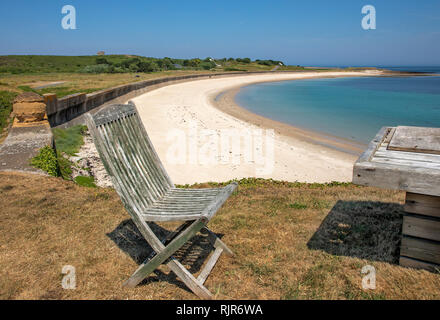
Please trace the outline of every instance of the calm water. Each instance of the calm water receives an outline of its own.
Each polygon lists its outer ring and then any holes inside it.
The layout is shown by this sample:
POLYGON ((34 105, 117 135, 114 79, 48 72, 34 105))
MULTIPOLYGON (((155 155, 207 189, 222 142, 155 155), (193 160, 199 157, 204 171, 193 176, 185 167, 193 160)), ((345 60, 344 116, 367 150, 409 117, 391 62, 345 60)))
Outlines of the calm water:
POLYGON ((407 77, 385 78, 373 77, 326 79, 316 79, 255 84, 243 88, 236 96, 236 100, 240 105, 257 114, 295 126, 354 140, 358 142, 367 143, 371 140, 382 126, 410 125, 417 126, 440 127, 440 77, 407 77))

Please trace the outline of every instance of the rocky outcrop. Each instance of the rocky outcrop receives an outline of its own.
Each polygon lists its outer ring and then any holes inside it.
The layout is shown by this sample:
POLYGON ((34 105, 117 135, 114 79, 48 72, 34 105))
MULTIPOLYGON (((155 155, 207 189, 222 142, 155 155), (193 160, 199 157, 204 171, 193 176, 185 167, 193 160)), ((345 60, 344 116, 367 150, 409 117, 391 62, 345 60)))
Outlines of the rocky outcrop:
POLYGON ((27 123, 38 122, 42 121, 46 119, 46 105, 43 97, 33 92, 26 92, 19 95, 14 99, 13 104, 13 112, 18 123, 27 123))

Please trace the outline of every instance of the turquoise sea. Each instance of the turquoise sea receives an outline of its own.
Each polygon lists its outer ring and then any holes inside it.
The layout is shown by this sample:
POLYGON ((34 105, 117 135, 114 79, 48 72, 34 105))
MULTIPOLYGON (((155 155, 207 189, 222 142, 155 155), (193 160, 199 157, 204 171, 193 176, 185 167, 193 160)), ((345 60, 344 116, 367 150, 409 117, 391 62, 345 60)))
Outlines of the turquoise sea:
POLYGON ((243 107, 257 114, 298 127, 353 140, 362 143, 367 143, 372 139, 382 126, 410 125, 415 126, 440 127, 440 67, 392 67, 396 70, 403 70, 425 72, 438 72, 439 76, 430 77, 426 76, 410 77, 369 77, 301 80, 264 83, 246 86, 236 95, 236 102, 243 107))

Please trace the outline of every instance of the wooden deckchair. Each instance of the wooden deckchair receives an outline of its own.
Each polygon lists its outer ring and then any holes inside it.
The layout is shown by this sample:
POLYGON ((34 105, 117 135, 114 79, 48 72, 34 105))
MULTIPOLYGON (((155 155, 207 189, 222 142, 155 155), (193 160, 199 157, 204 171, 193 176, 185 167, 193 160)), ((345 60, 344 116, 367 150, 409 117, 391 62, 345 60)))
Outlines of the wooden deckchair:
POLYGON ((176 275, 200 298, 211 299, 212 295, 204 285, 205 281, 222 253, 233 254, 231 250, 211 231, 206 226, 218 210, 236 188, 238 184, 232 183, 222 188, 198 189, 181 189, 175 187, 160 161, 132 102, 127 105, 112 105, 92 115, 86 113, 86 122, 107 172, 111 176, 114 186, 137 228, 153 250, 153 254, 144 262, 123 285, 130 287, 134 287, 142 281, 160 265, 165 262, 176 275), (199 232, 207 235, 215 250, 209 259, 197 278, 196 278, 172 255, 199 232), (167 237, 161 241, 154 233, 147 223, 151 221, 183 221, 184 223, 167 237))

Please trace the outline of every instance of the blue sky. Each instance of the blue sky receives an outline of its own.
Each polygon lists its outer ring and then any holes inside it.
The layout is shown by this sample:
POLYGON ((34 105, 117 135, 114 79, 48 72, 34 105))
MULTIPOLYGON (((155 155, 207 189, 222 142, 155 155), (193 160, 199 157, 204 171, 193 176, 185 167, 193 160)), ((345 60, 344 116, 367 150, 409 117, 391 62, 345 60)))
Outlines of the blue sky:
POLYGON ((102 49, 109 54, 136 54, 145 56, 186 58, 197 57, 244 57, 282 60, 289 64, 320 65, 440 65, 440 0, 411 1, 405 0, 358 0, 258 1, 236 0, 210 1, 185 1, 109 0, 105 1, 91 0, 26 0, 2 1, 0 4, 0 54, 28 54, 91 55, 102 49), (69 4, 75 6, 77 13, 77 30, 65 30, 61 28, 61 7, 69 4), (360 9, 367 4, 375 5, 377 16, 377 29, 365 31, 361 27, 362 14, 360 9))

